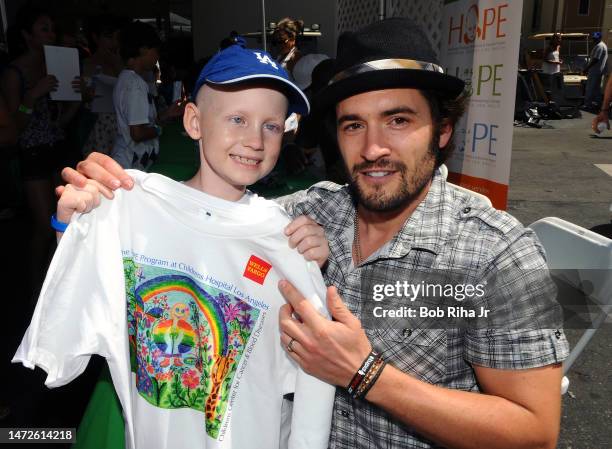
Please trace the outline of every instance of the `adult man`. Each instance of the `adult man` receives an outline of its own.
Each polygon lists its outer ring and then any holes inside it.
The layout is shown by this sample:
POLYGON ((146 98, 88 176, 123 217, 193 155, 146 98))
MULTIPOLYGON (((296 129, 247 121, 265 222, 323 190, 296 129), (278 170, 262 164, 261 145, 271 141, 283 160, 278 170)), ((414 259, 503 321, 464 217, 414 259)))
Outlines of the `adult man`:
POLYGON ((585 92, 584 106, 588 109, 594 109, 599 106, 601 91, 601 84, 602 76, 606 73, 608 54, 608 50, 606 45, 602 40, 602 36, 601 32, 592 32, 593 47, 590 54, 590 59, 585 71, 587 75, 587 82, 585 92))
MULTIPOLYGON (((508 215, 481 204, 447 184, 436 169, 448 155, 453 128, 463 109, 459 97, 464 85, 459 79, 440 73, 435 54, 421 29, 407 19, 389 19, 341 36, 338 47, 336 75, 319 96, 319 111, 331 110, 340 150, 352 179, 351 187, 324 183, 280 200, 291 215, 306 213, 324 226, 331 247, 326 274, 327 283, 336 286, 343 299, 332 286, 328 292, 328 306, 336 321, 325 323, 304 301, 300 294, 285 281, 278 285, 289 303, 280 314, 282 344, 305 371, 337 386, 330 448, 426 448, 435 447, 488 448, 554 448, 559 429, 561 362, 567 355, 567 343, 561 331, 544 330, 414 329, 362 328, 360 320, 371 299, 361 290, 372 268, 386 273, 386 280, 399 280, 418 269, 464 270, 475 279, 485 279, 509 266, 534 271, 545 266, 542 249, 532 234, 508 215)), ((109 164, 106 171, 95 156, 79 169, 109 186, 126 178, 109 164)), ((511 292, 524 299, 534 287, 547 289, 527 274, 514 274, 511 292)), ((68 181, 83 182, 74 172, 66 171, 68 181)))

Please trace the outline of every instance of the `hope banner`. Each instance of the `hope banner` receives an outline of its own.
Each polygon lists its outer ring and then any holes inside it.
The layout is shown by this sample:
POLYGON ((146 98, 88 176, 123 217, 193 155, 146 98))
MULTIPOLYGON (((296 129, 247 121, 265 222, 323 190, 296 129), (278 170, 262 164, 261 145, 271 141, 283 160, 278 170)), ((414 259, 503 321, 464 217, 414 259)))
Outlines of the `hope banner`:
POLYGON ((447 163, 449 170, 449 181, 485 195, 490 198, 494 206, 499 209, 506 209, 511 157, 514 110, 521 26, 522 0, 445 0, 442 27, 441 61, 447 73, 464 79, 469 96, 468 109, 455 129, 455 150, 447 163))

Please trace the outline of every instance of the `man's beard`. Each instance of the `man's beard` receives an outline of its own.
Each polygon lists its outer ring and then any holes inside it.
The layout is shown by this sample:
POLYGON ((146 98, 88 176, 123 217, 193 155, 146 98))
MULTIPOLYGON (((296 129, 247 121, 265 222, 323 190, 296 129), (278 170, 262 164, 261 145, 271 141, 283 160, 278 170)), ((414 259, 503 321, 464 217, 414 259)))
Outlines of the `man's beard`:
POLYGON ((410 177, 406 165, 400 161, 393 161, 389 159, 382 159, 375 162, 364 162, 354 166, 350 175, 349 187, 352 194, 357 203, 369 211, 380 212, 391 212, 401 209, 406 206, 419 196, 433 177, 437 151, 437 139, 433 139, 426 154, 416 163, 415 171, 410 177), (358 180, 359 172, 367 169, 374 169, 380 171, 394 170, 399 174, 400 182, 395 191, 389 191, 389 186, 377 185, 369 188, 370 192, 366 193, 359 185, 358 180))

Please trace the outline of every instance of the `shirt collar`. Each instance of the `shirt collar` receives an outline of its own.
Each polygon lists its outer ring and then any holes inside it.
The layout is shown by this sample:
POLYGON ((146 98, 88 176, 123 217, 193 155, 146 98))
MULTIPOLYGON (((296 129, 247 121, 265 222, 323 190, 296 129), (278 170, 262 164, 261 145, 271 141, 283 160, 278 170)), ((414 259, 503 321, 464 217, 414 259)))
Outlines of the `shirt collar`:
MULTIPOLYGON (((456 219, 452 204, 452 195, 443 177, 437 170, 433 178, 427 195, 407 220, 399 232, 368 259, 367 264, 380 259, 399 258, 405 257, 411 250, 427 251, 437 255, 453 228, 452 222, 456 219)), ((329 241, 330 251, 337 257, 343 254, 351 254, 355 211, 355 207, 352 199, 348 191, 340 206, 333 225, 326 230, 329 241)))

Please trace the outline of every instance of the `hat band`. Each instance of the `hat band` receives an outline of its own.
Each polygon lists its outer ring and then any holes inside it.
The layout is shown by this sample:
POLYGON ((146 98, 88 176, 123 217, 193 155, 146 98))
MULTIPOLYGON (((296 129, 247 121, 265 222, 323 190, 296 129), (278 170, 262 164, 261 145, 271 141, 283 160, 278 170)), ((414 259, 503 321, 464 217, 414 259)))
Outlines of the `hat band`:
POLYGON ((331 85, 339 81, 364 73, 383 70, 407 69, 414 70, 420 70, 431 71, 440 73, 444 73, 444 70, 438 65, 433 63, 407 59, 384 59, 380 60, 369 61, 364 63, 355 65, 345 70, 340 72, 333 77, 329 83, 331 85))

